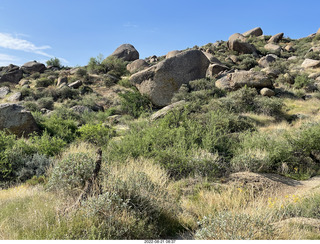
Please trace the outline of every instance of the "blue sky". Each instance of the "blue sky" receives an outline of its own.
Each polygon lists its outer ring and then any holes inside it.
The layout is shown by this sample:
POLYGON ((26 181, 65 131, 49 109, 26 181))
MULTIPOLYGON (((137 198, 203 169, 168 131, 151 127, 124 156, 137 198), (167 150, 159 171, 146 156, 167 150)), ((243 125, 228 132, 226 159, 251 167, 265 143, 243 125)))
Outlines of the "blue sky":
POLYGON ((170 0, 133 0, 129 1, 121 0, 0 0, 0 66, 12 63, 20 65, 28 61, 33 60, 44 62, 52 57, 58 57, 64 65, 72 66, 81 65, 86 65, 91 57, 96 57, 101 53, 106 57, 112 53, 120 44, 127 43, 134 45, 140 54, 140 58, 156 55, 164 55, 171 50, 182 49, 196 45, 201 46, 205 44, 219 40, 227 40, 230 35, 237 32, 241 33, 258 26, 263 29, 264 34, 272 35, 283 31, 287 37, 300 38, 316 32, 320 26, 319 12, 320 6, 320 0, 270 0, 266 1, 250 0, 229 0, 225 1, 207 0, 170 0))

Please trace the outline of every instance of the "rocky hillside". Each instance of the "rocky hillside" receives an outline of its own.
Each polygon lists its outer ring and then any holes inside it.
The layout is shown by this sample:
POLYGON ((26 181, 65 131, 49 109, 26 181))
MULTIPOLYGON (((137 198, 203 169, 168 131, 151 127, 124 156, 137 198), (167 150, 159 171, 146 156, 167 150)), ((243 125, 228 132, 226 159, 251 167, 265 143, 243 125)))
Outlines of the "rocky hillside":
POLYGON ((319 185, 316 176, 320 174, 320 32, 298 39, 291 39, 283 33, 264 35, 263 30, 258 27, 243 33, 231 34, 228 40, 209 43, 203 46, 171 51, 165 55, 139 59, 139 53, 132 44, 122 44, 107 59, 100 55, 89 60, 87 65, 82 67, 62 67, 58 59, 49 59, 46 65, 35 61, 28 62, 20 67, 13 64, 0 68, 0 189, 0 207, 5 210, 0 215, 0 238, 51 239, 133 239, 180 238, 195 239, 320 239, 319 228, 301 223, 292 236, 287 233, 290 218, 317 224, 320 218, 318 211, 319 192, 313 190, 319 185), (309 184, 300 182, 308 179, 314 185, 304 188, 309 194, 297 197, 296 186, 309 184), (23 214, 9 209, 18 209, 23 206, 39 225, 30 224, 23 214), (40 203, 35 207, 42 215, 34 215, 26 201, 40 203), (23 200, 18 201, 14 192, 22 189, 23 200), (275 197, 275 191, 281 186, 281 192, 275 197), (11 211, 16 216, 13 222, 7 220, 12 218, 11 211), (227 228, 224 223, 238 228, 227 228), (247 232, 249 225, 253 232, 247 232))

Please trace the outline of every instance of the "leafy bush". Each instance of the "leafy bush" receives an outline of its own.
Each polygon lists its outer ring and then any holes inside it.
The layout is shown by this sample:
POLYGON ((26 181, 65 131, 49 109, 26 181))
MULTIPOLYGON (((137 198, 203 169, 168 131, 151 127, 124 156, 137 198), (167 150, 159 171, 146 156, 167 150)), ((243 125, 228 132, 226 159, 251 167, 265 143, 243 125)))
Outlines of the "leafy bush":
POLYGON ((294 80, 294 87, 297 88, 302 88, 309 84, 311 81, 307 74, 300 74, 302 75, 297 75, 294 80))
POLYGON ((40 109, 37 103, 36 102, 28 101, 26 103, 25 101, 23 105, 28 111, 35 112, 40 110, 40 109))
POLYGON ((73 119, 71 118, 72 114, 73 113, 68 114, 64 116, 63 115, 56 112, 49 117, 45 116, 37 116, 39 115, 34 116, 37 122, 41 129, 46 130, 50 136, 55 136, 64 140, 64 141, 69 143, 69 142, 73 141, 76 137, 77 126, 77 122, 73 119))
POLYGON ((128 72, 126 68, 127 62, 123 61, 123 59, 119 59, 113 56, 110 56, 103 60, 101 64, 106 67, 106 71, 107 70, 109 74, 113 75, 119 78, 128 72))
POLYGON ((97 125, 90 124, 86 124, 79 128, 78 133, 80 134, 80 138, 85 141, 95 144, 99 146, 103 146, 107 145, 110 139, 114 134, 114 131, 110 128, 101 124, 95 124, 97 125))
POLYGON ((51 85, 53 85, 53 81, 49 79, 45 78, 40 78, 36 80, 36 81, 35 87, 47 87, 51 85))
POLYGON ((47 61, 46 62, 47 66, 51 66, 55 67, 60 68, 62 67, 61 63, 59 59, 55 57, 56 58, 52 58, 47 61))
POLYGON ((39 109, 45 108, 51 110, 53 110, 54 106, 54 102, 52 97, 42 97, 44 98, 40 98, 37 102, 39 107, 39 109))
POLYGON ((200 227, 195 234, 195 239, 214 240, 237 240, 268 239, 272 233, 273 229, 271 225, 267 221, 262 219, 258 217, 253 217, 249 215, 245 214, 232 213, 228 212, 220 212, 215 215, 206 217, 206 216, 198 223, 200 227))
POLYGON ((119 93, 119 95, 121 99, 121 107, 123 112, 128 114, 136 118, 138 117, 144 112, 151 108, 151 103, 147 96, 145 95, 140 94, 140 92, 136 91, 132 92, 128 91, 120 95, 119 93))
POLYGON ((69 153, 63 156, 61 160, 57 162, 53 169, 52 173, 49 178, 48 183, 48 189, 53 190, 59 190, 64 192, 73 196, 79 195, 84 187, 86 182, 92 175, 93 171, 95 167, 95 154, 88 152, 81 152, 77 153, 69 153))
POLYGON ((67 86, 65 86, 57 90, 57 95, 60 99, 64 100, 65 99, 74 99, 78 97, 79 93, 79 91, 75 89, 70 88, 67 86))

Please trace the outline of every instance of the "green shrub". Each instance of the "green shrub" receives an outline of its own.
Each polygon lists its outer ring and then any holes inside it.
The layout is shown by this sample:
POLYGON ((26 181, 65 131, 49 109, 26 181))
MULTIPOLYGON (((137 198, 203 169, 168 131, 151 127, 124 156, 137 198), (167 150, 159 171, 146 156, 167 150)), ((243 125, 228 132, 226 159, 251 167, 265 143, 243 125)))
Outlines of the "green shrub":
POLYGON ((320 52, 318 51, 314 52, 308 52, 305 56, 305 58, 307 58, 315 60, 320 60, 320 52))
POLYGON ((103 60, 101 64, 106 67, 106 69, 110 74, 115 76, 119 78, 129 72, 127 70, 126 68, 127 62, 123 61, 123 59, 120 59, 113 56, 110 56, 103 60))
POLYGON ((78 133, 80 134, 80 138, 85 141, 95 144, 99 146, 103 146, 107 145, 110 139, 114 134, 114 132, 112 129, 101 124, 86 124, 79 128, 78 133))
POLYGON ((45 108, 46 109, 53 110, 54 108, 54 102, 52 97, 42 97, 44 98, 40 98, 37 102, 37 103, 39 107, 39 109, 45 108))
POLYGON ((87 75, 87 70, 86 69, 81 67, 82 68, 78 68, 75 74, 76 74, 77 77, 86 77, 87 75))
POLYGON ((52 80, 45 78, 40 78, 36 80, 35 88, 36 87, 47 87, 51 85, 53 85, 54 82, 52 80))
POLYGON ((130 81, 128 78, 125 78, 121 79, 118 83, 118 85, 128 88, 133 88, 134 87, 133 83, 132 85, 130 81))
POLYGON ((69 143, 69 142, 73 141, 76 137, 77 126, 77 122, 72 118, 72 113, 68 114, 64 116, 63 115, 56 112, 49 117, 45 116, 38 115, 34 116, 37 122, 41 129, 46 130, 50 136, 55 136, 64 140, 64 141, 69 143))
POLYGON ((59 59, 55 57, 56 58, 52 58, 47 61, 46 62, 47 66, 51 66, 55 67, 60 68, 62 67, 61 63, 59 59))
POLYGON ((70 88, 67 86, 65 86, 57 90, 57 95, 60 99, 64 100, 65 99, 76 99, 78 97, 79 93, 79 91, 75 89, 70 88))
POLYGON ((93 171, 95 167, 95 155, 92 153, 86 153, 80 152, 78 153, 69 153, 64 156, 61 160, 57 162, 53 169, 52 173, 49 178, 48 183, 48 189, 53 190, 58 190, 70 195, 75 196, 79 195, 84 187, 87 180, 92 177, 93 171))
POLYGON ((254 112, 263 114, 271 116, 279 116, 283 114, 282 110, 284 105, 283 101, 280 99, 275 97, 271 97, 273 98, 259 96, 254 98, 254 112))
POLYGON ((253 217, 249 215, 245 214, 232 213, 228 212, 220 212, 215 215, 206 217, 206 216, 198 223, 200 228, 196 231, 195 236, 196 239, 209 240, 243 240, 262 239, 266 239, 270 237, 273 233, 273 229, 271 225, 265 220, 260 217, 253 217))
POLYGON ((300 74, 302 75, 297 75, 294 80, 294 87, 300 89, 298 88, 302 88, 309 84, 311 81, 307 74, 300 74))
POLYGON ((126 93, 120 94, 119 95, 121 99, 121 107, 123 112, 128 114, 136 118, 137 118, 144 112, 151 108, 151 103, 147 96, 143 95, 138 91, 134 91, 134 92, 127 91, 126 93))

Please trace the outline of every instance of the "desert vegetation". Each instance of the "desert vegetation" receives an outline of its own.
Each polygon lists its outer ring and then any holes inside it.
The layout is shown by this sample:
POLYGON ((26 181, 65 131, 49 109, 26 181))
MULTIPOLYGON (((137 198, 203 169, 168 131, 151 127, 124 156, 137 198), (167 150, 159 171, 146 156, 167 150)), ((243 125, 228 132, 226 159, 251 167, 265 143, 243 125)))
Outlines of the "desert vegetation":
MULTIPOLYGON (((136 53, 126 57, 112 55, 106 58, 101 55, 90 59, 87 66, 71 68, 62 66, 57 58, 47 61, 47 70, 24 73, 18 83, 0 82, 0 89, 9 93, 0 97, 1 104, 8 104, 12 93, 20 93, 19 104, 31 114, 37 127, 33 132, 20 134, 11 128, 3 128, 0 133, 0 239, 198 239, 202 240, 277 239, 319 239, 320 169, 320 111, 319 67, 301 67, 306 59, 319 60, 319 35, 294 40, 284 36, 277 44, 281 50, 273 51, 266 49, 266 45, 271 36, 251 36, 246 39, 247 44, 255 46, 255 53, 242 53, 232 49, 225 40, 185 50, 174 57, 146 58, 143 71, 130 72, 126 67, 137 60, 136 53), (170 59, 172 63, 186 53, 197 54, 193 50, 209 53, 219 60, 223 70, 216 73, 188 81, 178 87, 173 94, 167 110, 163 110, 152 95, 140 91, 144 81, 137 83, 138 76, 142 74, 149 79, 158 79, 151 68, 170 59), (254 87, 254 82, 240 81, 241 85, 226 89, 220 85, 225 77, 234 77, 239 71, 243 74, 263 74, 271 83, 272 95, 264 95, 262 87, 254 87), (264 68, 260 59, 267 55, 275 55, 274 60, 264 68), (158 112, 163 112, 161 116, 155 117, 158 112), (289 43, 292 49, 286 48, 289 43)), ((215 62, 201 61, 208 66, 215 62)))

